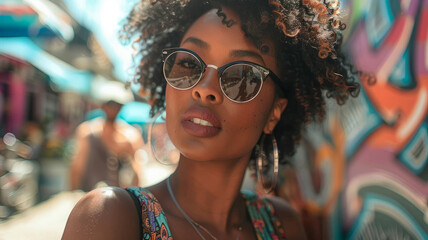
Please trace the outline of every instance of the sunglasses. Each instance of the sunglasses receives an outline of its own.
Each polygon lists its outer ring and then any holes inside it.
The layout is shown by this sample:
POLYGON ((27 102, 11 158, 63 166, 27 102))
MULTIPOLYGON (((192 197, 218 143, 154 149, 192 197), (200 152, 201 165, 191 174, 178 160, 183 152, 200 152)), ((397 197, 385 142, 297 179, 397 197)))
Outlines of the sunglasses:
POLYGON ((193 88, 200 80, 208 67, 218 70, 219 81, 221 89, 224 95, 230 100, 237 103, 245 103, 254 99, 260 92, 264 81, 269 77, 277 84, 285 94, 285 91, 280 80, 270 69, 248 61, 237 61, 229 63, 221 67, 205 63, 197 54, 190 50, 182 48, 172 48, 162 50, 163 71, 164 77, 170 86, 179 90, 187 90, 193 88))

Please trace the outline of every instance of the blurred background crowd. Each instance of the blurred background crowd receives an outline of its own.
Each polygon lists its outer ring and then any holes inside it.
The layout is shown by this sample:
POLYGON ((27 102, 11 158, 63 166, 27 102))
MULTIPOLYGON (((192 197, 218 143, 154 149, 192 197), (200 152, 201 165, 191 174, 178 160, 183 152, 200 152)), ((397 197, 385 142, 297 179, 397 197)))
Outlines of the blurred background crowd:
MULTIPOLYGON (((121 22, 137 0, 0 0, 0 240, 19 239, 59 239, 71 208, 84 193, 85 187, 73 184, 70 174, 73 170, 80 139, 89 132, 101 137, 109 136, 106 132, 97 133, 96 121, 108 122, 107 102, 112 101, 119 104, 116 123, 126 128, 121 136, 134 147, 129 164, 121 164, 118 182, 135 181, 143 187, 160 181, 173 171, 177 155, 162 126, 162 116, 149 117, 150 106, 138 93, 138 85, 130 84, 137 59, 130 44, 122 45, 117 37, 121 22), (132 174, 135 179, 123 179, 132 174)), ((428 239, 428 29, 428 0, 340 0, 348 28, 344 33, 344 43, 349 58, 356 68, 377 75, 376 83, 362 82, 361 96, 342 107, 328 102, 328 114, 324 123, 310 125, 296 155, 289 165, 281 168, 281 182, 274 193, 287 200, 301 214, 309 239, 428 239)), ((250 177, 242 187, 258 190, 250 177)), ((112 160, 108 168, 118 168, 119 160, 112 160)), ((118 149, 108 153, 117 157, 122 150, 118 149)), ((111 141, 110 146, 119 144, 111 141)))

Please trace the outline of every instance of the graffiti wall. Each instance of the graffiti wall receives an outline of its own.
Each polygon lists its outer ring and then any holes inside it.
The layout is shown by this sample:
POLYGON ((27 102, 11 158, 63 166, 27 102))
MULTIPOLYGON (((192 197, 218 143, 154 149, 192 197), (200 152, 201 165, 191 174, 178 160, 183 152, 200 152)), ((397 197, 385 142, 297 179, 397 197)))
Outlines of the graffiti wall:
POLYGON ((353 99, 345 106, 340 107, 329 103, 329 111, 326 121, 321 125, 310 126, 293 162, 295 168, 284 170, 285 182, 279 192, 301 211, 310 239, 428 239, 428 165, 428 0, 349 0, 342 1, 348 21, 345 39, 350 58, 358 69, 375 74, 377 79, 375 85, 362 81, 363 91, 359 98, 353 99))

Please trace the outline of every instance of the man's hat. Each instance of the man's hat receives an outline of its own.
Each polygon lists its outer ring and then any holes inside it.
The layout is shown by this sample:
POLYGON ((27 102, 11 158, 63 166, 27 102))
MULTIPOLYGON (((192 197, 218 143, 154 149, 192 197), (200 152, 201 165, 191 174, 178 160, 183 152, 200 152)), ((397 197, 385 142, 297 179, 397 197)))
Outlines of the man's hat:
POLYGON ((103 102, 113 101, 122 105, 128 102, 133 100, 133 95, 130 89, 126 88, 123 82, 104 80, 94 80, 92 88, 92 95, 94 98, 103 102))

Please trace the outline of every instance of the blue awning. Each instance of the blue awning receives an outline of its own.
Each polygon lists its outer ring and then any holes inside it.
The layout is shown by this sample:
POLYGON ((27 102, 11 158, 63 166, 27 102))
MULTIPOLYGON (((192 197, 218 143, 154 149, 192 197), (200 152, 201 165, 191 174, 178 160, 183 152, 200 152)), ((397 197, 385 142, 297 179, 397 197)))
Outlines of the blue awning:
POLYGON ((19 38, 0 38, 0 54, 9 55, 16 58, 24 60, 48 75, 53 83, 57 86, 59 91, 72 91, 86 94, 90 94, 91 82, 94 76, 91 72, 79 70, 46 52, 37 45, 30 39, 23 37, 19 38))
POLYGON ((48 27, 44 25, 40 25, 32 24, 35 20, 33 19, 38 16, 22 16, 4 15, 0 15, 0 37, 19 37, 23 36, 34 37, 55 37, 58 35, 48 27))
POLYGON ((17 0, 9 1, 8 0, 0 3, 0 37, 30 37, 34 38, 45 37, 49 38, 58 37, 62 39, 66 42, 71 41, 74 37, 74 31, 71 25, 71 17, 52 2, 43 0, 17 0))
MULTIPOLYGON (((136 124, 142 126, 151 122, 152 120, 149 114, 151 107, 149 104, 141 102, 133 101, 132 101, 125 104, 124 105, 118 115, 118 118, 123 120, 128 123, 132 125, 136 124)), ((94 109, 96 110, 89 111, 86 115, 85 119, 90 120, 99 117, 104 117, 104 112, 100 109, 94 109)))
POLYGON ((118 117, 131 124, 137 124, 141 125, 149 123, 151 120, 150 115, 150 111, 151 107, 149 104, 141 102, 133 101, 125 104, 122 108, 120 112, 118 117))

